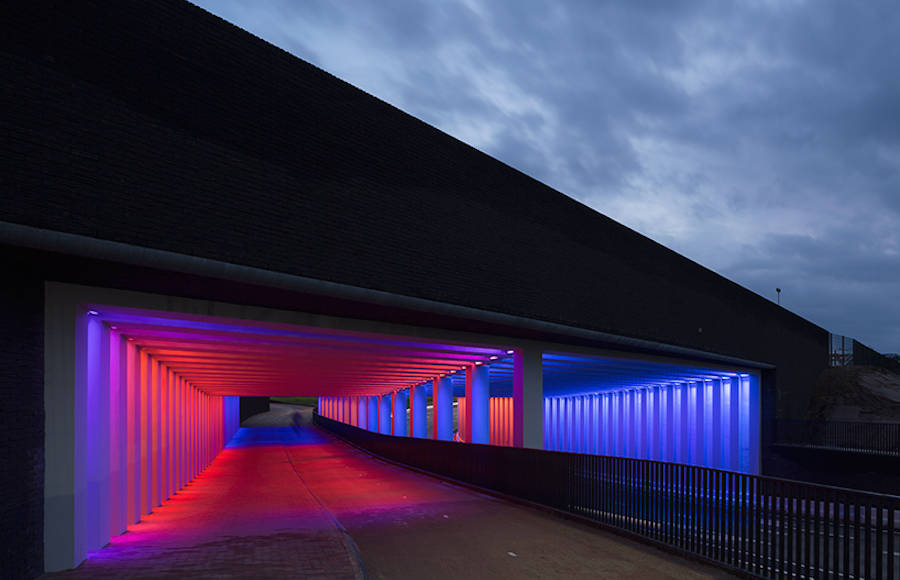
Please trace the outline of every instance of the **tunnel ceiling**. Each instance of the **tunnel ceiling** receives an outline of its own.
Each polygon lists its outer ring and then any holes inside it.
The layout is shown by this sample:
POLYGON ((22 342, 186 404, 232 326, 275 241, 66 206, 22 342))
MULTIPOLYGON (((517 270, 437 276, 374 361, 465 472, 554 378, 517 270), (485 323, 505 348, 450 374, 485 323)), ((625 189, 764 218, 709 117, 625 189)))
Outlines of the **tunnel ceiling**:
MULTIPOLYGON (((690 361, 663 361, 629 357, 625 354, 619 356, 597 355, 580 355, 556 352, 544 352, 543 357, 543 395, 548 397, 616 391, 729 378, 746 371, 738 369, 712 369, 690 361)), ((492 362, 490 368, 491 396, 512 396, 513 368, 511 358, 507 357, 492 362)), ((464 376, 457 374, 452 377, 456 396, 464 394, 464 376)))
MULTIPOLYGON (((163 312, 94 305, 92 309, 105 324, 200 389, 216 395, 345 396, 378 395, 432 381, 436 377, 451 376, 455 396, 465 395, 465 377, 462 371, 469 364, 488 364, 491 396, 512 396, 512 358, 508 347, 439 342, 401 336, 163 312)), ((688 362, 664 362, 624 356, 591 356, 546 351, 543 356, 544 396, 563 396, 723 378, 737 375, 738 370, 715 370, 688 362)))
POLYGON ((148 311, 96 305, 90 307, 105 324, 200 389, 216 395, 270 395, 293 396, 344 395, 356 396, 381 394, 460 371, 466 365, 487 363, 506 355, 506 348, 436 342, 388 335, 320 328, 148 311))

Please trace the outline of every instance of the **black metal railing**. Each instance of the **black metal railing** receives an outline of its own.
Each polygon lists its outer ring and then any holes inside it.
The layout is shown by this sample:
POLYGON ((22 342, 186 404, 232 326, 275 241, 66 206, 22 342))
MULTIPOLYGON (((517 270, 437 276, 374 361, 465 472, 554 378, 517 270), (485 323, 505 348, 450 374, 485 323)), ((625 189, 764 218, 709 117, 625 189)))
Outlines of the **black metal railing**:
POLYGON ((776 444, 807 446, 895 456, 900 456, 900 423, 875 423, 840 421, 810 420, 796 420, 778 419, 776 423, 776 444))
POLYGON ((315 422, 348 441, 385 458, 441 475, 568 512, 642 537, 732 569, 767 578, 900 579, 900 497, 884 495, 678 464, 625 458, 449 442, 382 435, 316 415, 315 422))

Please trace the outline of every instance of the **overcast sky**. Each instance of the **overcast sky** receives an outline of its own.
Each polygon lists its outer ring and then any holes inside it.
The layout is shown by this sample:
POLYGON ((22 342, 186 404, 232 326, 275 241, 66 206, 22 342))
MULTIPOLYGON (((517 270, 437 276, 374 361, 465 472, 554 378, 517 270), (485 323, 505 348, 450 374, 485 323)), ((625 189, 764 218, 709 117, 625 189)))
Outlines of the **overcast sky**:
POLYGON ((850 335, 882 352, 900 352, 900 4, 896 0, 853 2, 771 0, 756 2, 637 2, 488 0, 430 1, 370 0, 202 0, 197 4, 458 138, 772 300, 781 286, 783 306, 835 333, 850 335))

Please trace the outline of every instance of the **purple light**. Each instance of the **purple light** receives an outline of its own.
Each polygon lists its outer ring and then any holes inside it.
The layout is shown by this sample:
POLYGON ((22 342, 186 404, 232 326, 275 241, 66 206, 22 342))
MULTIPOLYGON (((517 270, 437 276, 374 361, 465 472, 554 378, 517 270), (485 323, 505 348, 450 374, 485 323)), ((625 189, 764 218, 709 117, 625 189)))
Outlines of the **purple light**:
POLYGON ((95 310, 89 310, 88 309, 87 314, 93 316, 98 316, 99 314, 99 312, 95 310))
POLYGON ((507 354, 511 355, 514 354, 514 350, 507 350, 506 353, 507 354))
POLYGON ((490 360, 497 360, 498 358, 498 356, 492 356, 491 355, 490 360))

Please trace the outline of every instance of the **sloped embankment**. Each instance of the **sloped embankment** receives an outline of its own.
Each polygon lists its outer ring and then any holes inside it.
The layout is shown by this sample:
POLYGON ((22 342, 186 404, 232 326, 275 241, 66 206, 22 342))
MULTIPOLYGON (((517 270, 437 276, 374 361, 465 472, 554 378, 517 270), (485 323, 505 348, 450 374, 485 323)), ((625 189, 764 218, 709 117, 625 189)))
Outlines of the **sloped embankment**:
POLYGON ((829 367, 820 375, 808 412, 809 418, 839 421, 890 422, 900 422, 900 374, 882 368, 866 366, 829 367))

